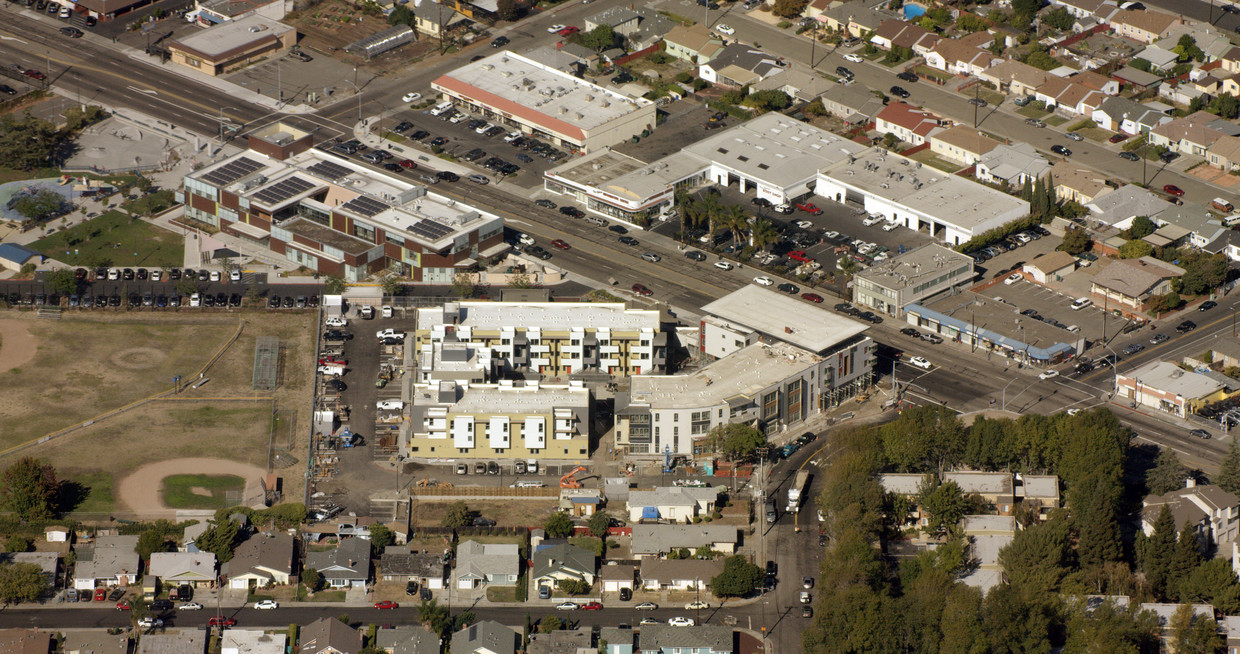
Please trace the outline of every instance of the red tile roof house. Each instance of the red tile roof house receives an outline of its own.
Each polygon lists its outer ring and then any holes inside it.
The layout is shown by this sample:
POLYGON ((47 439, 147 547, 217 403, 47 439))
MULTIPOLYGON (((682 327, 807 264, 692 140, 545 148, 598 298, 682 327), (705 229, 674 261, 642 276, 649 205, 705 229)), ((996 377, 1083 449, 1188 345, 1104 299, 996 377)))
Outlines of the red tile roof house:
POLYGON ((875 129, 881 133, 892 133, 902 140, 915 146, 925 144, 930 136, 944 130, 949 126, 938 116, 925 110, 898 101, 889 103, 876 117, 875 129))
POLYGON ((1044 103, 1049 110, 1071 115, 1092 115, 1093 111, 1098 108, 1107 97, 1103 92, 1093 89, 1086 85, 1067 78, 1051 77, 1035 91, 1035 99, 1044 103))

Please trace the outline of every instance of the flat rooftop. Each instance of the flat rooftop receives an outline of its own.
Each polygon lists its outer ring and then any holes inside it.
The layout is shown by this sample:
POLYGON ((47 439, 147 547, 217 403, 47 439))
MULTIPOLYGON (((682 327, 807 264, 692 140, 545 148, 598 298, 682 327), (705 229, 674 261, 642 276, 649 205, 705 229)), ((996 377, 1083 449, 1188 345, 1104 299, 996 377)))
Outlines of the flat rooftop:
POLYGON ((972 266, 973 261, 970 257, 935 243, 931 243, 872 266, 858 273, 857 276, 871 281, 883 287, 892 289, 915 288, 931 282, 950 271, 965 265, 972 266))
POLYGON ((971 180, 924 166, 920 163, 878 148, 873 148, 821 170, 820 174, 842 184, 854 187, 863 192, 932 216, 940 221, 968 231, 1015 212, 1023 216, 1028 214, 1029 203, 971 180))
POLYGON ((440 76, 433 84, 433 88, 443 88, 505 110, 540 124, 560 123, 579 131, 578 137, 584 136, 584 132, 601 126, 651 104, 648 100, 634 98, 579 79, 559 70, 510 51, 501 51, 440 76))
POLYGON ((703 307, 702 312, 746 327, 812 352, 821 353, 866 331, 867 325, 786 295, 751 283, 703 307))
POLYGON ((643 162, 625 154, 608 149, 601 149, 581 157, 572 159, 548 172, 586 186, 601 187, 612 181, 644 166, 643 162))
POLYGON ((781 187, 791 186, 815 175, 814 171, 835 165, 851 156, 859 156, 867 147, 776 112, 771 112, 703 139, 684 148, 683 152, 702 160, 730 168, 752 179, 760 180, 781 187))
POLYGON ((218 25, 174 41, 175 44, 206 56, 216 58, 226 55, 235 50, 244 48, 258 41, 277 38, 295 28, 258 14, 218 25))
POLYGON ((415 384, 412 403, 419 406, 447 406, 452 413, 483 414, 529 414, 549 412, 556 408, 587 409, 590 402, 590 392, 584 387, 539 385, 513 386, 471 384, 466 389, 458 389, 458 399, 455 403, 445 404, 438 401, 439 384, 415 384))
POLYGON ((1153 361, 1133 371, 1120 376, 1138 380, 1141 385, 1181 396, 1187 399, 1196 399, 1210 394, 1227 386, 1222 382, 1209 376, 1191 371, 1184 370, 1175 364, 1164 361, 1153 361))
MULTIPOLYGON (((660 330, 660 316, 657 310, 628 309, 623 303, 511 302, 460 302, 458 327, 462 326, 477 330, 492 330, 515 329, 567 330, 578 328, 593 330, 608 329, 619 331, 660 330)), ((443 306, 418 309, 418 329, 428 329, 445 324, 443 306)))
POLYGON ((985 297, 971 291, 964 291, 958 294, 939 297, 931 302, 914 303, 944 317, 944 324, 958 328, 964 333, 968 333, 970 323, 975 326, 977 336, 1009 350, 1020 352, 1025 351, 1034 359, 1050 359, 1060 351, 1074 350, 1081 337, 1064 329, 1019 314, 1019 308, 1009 303, 985 297))
POLYGON ((765 344, 756 342, 693 373, 678 375, 644 375, 632 377, 630 397, 633 404, 648 404, 654 409, 698 407, 723 404, 736 397, 753 398, 763 390, 801 372, 806 368, 822 361, 822 357, 783 343, 765 344))

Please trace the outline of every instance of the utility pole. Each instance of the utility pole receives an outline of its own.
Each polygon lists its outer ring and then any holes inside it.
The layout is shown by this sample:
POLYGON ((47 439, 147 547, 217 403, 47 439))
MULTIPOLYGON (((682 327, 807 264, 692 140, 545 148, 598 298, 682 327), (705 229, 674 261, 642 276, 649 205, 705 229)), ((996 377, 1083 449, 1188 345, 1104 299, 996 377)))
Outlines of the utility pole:
POLYGON ((978 83, 974 84, 975 94, 973 106, 973 126, 975 130, 978 124, 978 120, 980 92, 980 80, 978 83))

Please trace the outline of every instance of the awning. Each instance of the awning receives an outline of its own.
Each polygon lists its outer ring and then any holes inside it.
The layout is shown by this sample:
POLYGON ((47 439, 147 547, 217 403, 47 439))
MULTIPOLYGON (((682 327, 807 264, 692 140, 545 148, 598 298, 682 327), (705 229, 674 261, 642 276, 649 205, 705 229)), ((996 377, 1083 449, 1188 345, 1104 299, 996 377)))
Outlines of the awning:
POLYGON ((642 514, 641 516, 643 520, 648 519, 653 520, 657 520, 659 517, 659 515, 657 507, 651 507, 643 507, 642 514))
MULTIPOLYGON (((218 259, 235 258, 241 256, 237 251, 227 248, 221 248, 215 250, 212 254, 212 259, 218 259)), ((258 228, 253 228, 246 224, 246 228, 254 229, 258 228)), ((236 224, 242 224, 241 222, 236 224)))
POLYGON ((268 232, 256 227, 243 222, 233 222, 227 224, 225 227, 233 230, 256 240, 266 239, 270 236, 268 232))

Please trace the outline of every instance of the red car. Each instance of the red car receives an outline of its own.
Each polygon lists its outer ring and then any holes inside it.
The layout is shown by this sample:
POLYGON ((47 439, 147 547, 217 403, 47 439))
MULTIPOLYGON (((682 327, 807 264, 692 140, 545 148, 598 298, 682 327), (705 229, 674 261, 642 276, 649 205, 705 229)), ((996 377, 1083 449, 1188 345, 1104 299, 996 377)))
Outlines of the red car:
POLYGON ((121 600, 116 603, 116 610, 120 611, 124 611, 131 610, 131 606, 129 600, 121 600))
POLYGON ((798 250, 791 252, 787 255, 789 259, 796 261, 806 263, 811 262, 814 260, 803 251, 798 250))
POLYGON ((559 249, 564 250, 568 250, 572 247, 565 241, 561 239, 556 239, 551 242, 551 245, 559 249))
POLYGON ((572 26, 567 26, 557 32, 561 37, 567 37, 580 31, 578 27, 572 26))
POLYGON ((821 303, 825 300, 821 296, 813 293, 804 293, 801 297, 806 300, 815 303, 821 303))
POLYGON ((385 600, 386 601, 381 601, 374 604, 374 608, 382 610, 391 609, 396 609, 400 606, 397 602, 385 600))
POLYGON ((653 296, 653 291, 644 285, 639 283, 632 286, 632 291, 637 294, 641 296, 653 296))
POLYGON ((347 360, 337 357, 331 357, 321 358, 317 361, 319 365, 336 365, 347 366, 347 360))
POLYGON ((402 167, 408 169, 415 169, 418 167, 416 163, 409 159, 403 159, 397 163, 402 167))
POLYGON ((813 215, 820 215, 824 212, 813 203, 808 202, 806 203, 797 203, 796 208, 813 215))
POLYGON ((97 588, 94 594, 93 601, 102 601, 106 600, 107 596, 107 592, 106 588, 97 588))
POLYGON ((32 69, 24 69, 23 74, 29 77, 40 80, 46 80, 46 75, 38 70, 32 69))
POLYGON ((1168 194, 1178 197, 1182 197, 1184 195, 1184 191, 1178 187, 1174 185, 1168 184, 1163 187, 1163 191, 1168 194))
POLYGON ((1119 143, 1129 138, 1128 135, 1122 134, 1116 134, 1109 138, 1109 143, 1119 143))
POLYGON ((603 610, 603 605, 599 602, 588 602, 580 605, 580 610, 603 610))
POLYGON ((237 624, 235 619, 228 617, 215 616, 217 617, 211 617, 208 622, 208 626, 213 627, 219 626, 220 627, 229 627, 234 626, 237 624))

